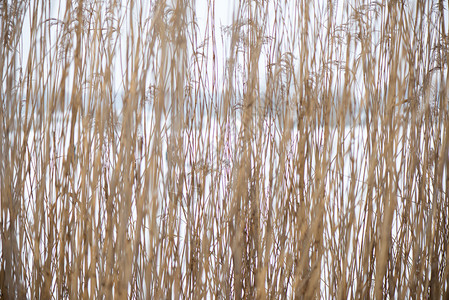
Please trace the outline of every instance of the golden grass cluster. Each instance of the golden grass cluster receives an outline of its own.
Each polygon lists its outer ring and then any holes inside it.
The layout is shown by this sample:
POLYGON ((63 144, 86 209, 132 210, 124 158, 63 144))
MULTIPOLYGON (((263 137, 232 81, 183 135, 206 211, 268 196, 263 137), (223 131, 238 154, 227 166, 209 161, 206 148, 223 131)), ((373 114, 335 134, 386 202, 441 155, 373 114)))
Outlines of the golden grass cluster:
POLYGON ((65 1, 0 0, 0 73, 1 77, 0 140, 1 243, 0 299, 139 299, 256 298, 260 299, 445 298, 449 298, 448 215, 449 118, 448 85, 448 7, 445 1, 235 1, 231 24, 222 24, 217 0, 122 0, 69 0, 65 1))

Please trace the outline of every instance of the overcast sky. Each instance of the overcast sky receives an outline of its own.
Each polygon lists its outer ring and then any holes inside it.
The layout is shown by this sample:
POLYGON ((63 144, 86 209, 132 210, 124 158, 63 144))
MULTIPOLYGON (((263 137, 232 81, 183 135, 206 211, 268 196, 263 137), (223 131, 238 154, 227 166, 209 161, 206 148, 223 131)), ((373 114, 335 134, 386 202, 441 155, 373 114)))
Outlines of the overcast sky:
MULTIPOLYGON (((225 61, 229 58, 230 42, 230 34, 226 35, 223 29, 232 24, 237 17, 237 13, 240 2, 236 1, 232 2, 218 0, 213 2, 215 15, 216 69, 217 79, 219 83, 223 82, 225 66, 225 61)), ((295 23, 295 12, 293 8, 297 5, 302 5, 302 1, 281 1, 282 8, 276 7, 273 1, 269 5, 267 26, 264 32, 266 36, 274 36, 279 32, 273 26, 275 19, 275 11, 281 12, 283 22, 285 22, 284 35, 281 39, 285 45, 291 45, 290 40, 292 36, 301 34, 301 24, 295 23)), ((129 33, 129 1, 122 0, 122 12, 123 20, 120 43, 114 64, 114 88, 119 94, 122 89, 127 60, 126 55, 126 40, 129 33)), ((311 8, 309 31, 325 35, 326 27, 326 21, 329 17, 327 2, 323 0, 310 2, 311 8), (314 28, 315 24, 319 24, 320 28, 314 28)), ((52 22, 53 26, 49 27, 50 37, 48 43, 54 45, 61 27, 57 20, 64 20, 65 6, 65 1, 51 1, 48 9, 51 13, 45 16, 51 15, 49 20, 38 20, 38 22, 52 22)), ((198 26, 198 44, 202 39, 211 38, 211 31, 206 31, 208 15, 208 0, 199 0, 190 3, 195 5, 195 15, 198 26)), ((351 4, 341 0, 333 1, 333 6, 335 10, 333 19, 336 24, 343 24, 347 19, 348 15, 354 11, 352 7, 361 7, 359 1, 351 1, 359 4, 351 4)), ((28 12, 23 23, 21 51, 20 52, 22 68, 26 67, 31 40, 30 31, 30 16, 28 12)), ((261 92, 265 89, 266 75, 268 44, 262 50, 259 60, 259 80, 261 92)), ((135 9, 133 15, 137 23, 139 13, 143 12, 143 20, 150 18, 152 11, 149 1, 134 1, 135 9)), ((315 66, 319 66, 320 56, 325 46, 324 42, 318 38, 318 43, 310 45, 309 51, 315 51, 316 58, 315 66)), ((299 46, 292 49, 286 48, 282 51, 291 51, 296 73, 300 67, 298 58, 301 57, 299 46)), ((207 74, 202 74, 212 80, 212 50, 210 46, 207 55, 207 74)), ((345 49, 332 49, 335 61, 345 56, 345 49)), ((415 1, 408 1, 406 7, 410 16, 415 16, 415 1)), ((353 85, 353 94, 362 93, 363 89, 362 83, 353 85)), ((380 38, 380 31, 373 31, 373 44, 380 38)), ((447 32, 449 22, 447 7, 445 7, 445 24, 447 32)), ((34 7, 35 1, 30 1, 29 12, 42 9, 34 7)), ((351 55, 358 55, 362 49, 356 48, 351 50, 351 55)), ((373 9, 377 5, 385 5, 380 2, 369 2, 373 9)), ((363 69, 359 68, 357 75, 361 78, 363 69)), ((425 3, 430 9, 432 5, 432 0, 425 3)), ((48 52, 55 51, 55 48, 48 48, 48 52)), ((48 64, 43 68, 48 71, 48 64)), ((315 37, 308 36, 310 41, 315 37)), ((73 68, 71 68, 71 76, 73 76, 73 68)), ((223 88, 220 83, 217 88, 223 88)), ((431 37, 430 41, 438 37, 431 37)), ((430 19, 435 16, 429 15, 430 19)), ((35 47, 36 50, 42 47, 35 47)), ((338 70, 337 65, 334 70, 338 70)))

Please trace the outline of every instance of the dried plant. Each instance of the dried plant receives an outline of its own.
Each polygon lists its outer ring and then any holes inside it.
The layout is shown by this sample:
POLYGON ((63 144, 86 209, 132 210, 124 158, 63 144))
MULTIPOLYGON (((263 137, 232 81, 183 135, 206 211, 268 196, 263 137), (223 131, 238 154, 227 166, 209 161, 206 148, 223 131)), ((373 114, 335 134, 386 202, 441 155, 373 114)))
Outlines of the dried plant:
POLYGON ((448 299, 449 295, 448 249, 449 127, 447 83, 447 5, 441 1, 379 1, 237 1, 230 24, 222 24, 220 2, 179 0, 135 1, 0 1, 0 72, 1 78, 0 141, 1 246, 0 299, 53 299, 270 298, 448 299))

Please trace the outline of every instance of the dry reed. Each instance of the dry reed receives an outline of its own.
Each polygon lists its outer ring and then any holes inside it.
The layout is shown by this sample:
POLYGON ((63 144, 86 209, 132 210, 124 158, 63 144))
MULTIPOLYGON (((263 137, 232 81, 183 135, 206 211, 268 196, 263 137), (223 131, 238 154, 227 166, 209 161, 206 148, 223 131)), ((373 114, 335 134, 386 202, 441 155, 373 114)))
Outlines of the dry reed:
POLYGON ((0 72, 1 77, 0 142, 1 241, 0 292, 1 299, 54 299, 267 298, 449 299, 448 246, 448 174, 449 152, 447 3, 440 1, 350 1, 236 1, 232 23, 220 26, 216 1, 209 0, 202 16, 193 0, 117 1, 74 0, 59 4, 52 1, 1 1, 0 72))

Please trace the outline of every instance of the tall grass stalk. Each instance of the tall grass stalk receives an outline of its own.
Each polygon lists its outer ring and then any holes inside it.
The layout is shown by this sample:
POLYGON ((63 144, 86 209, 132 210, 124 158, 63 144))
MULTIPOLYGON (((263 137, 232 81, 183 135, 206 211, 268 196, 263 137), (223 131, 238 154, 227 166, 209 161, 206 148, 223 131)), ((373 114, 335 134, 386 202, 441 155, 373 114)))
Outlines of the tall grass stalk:
POLYGON ((64 299, 259 298, 418 299, 449 298, 448 215, 449 116, 448 111, 448 4, 442 1, 235 1, 231 21, 227 24, 217 0, 101 1, 89 0, 53 1, 0 1, 0 73, 1 77, 0 142, 1 243, 0 298, 64 299))

